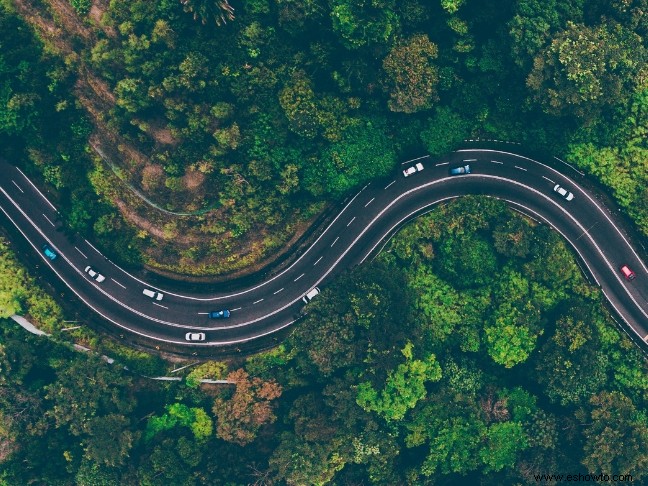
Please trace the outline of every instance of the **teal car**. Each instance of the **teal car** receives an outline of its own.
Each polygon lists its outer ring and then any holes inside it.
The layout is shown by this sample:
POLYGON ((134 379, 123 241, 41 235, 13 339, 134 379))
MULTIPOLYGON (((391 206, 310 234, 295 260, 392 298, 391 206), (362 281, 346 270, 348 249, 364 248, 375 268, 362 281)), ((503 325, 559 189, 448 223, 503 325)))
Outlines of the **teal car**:
POLYGON ((44 244, 46 245, 43 245, 42 250, 45 256, 52 261, 56 259, 57 255, 53 250, 48 244, 44 244))
POLYGON ((449 174, 451 175, 455 175, 470 174, 471 172, 470 165, 464 165, 466 166, 461 166, 453 168, 450 169, 449 174))

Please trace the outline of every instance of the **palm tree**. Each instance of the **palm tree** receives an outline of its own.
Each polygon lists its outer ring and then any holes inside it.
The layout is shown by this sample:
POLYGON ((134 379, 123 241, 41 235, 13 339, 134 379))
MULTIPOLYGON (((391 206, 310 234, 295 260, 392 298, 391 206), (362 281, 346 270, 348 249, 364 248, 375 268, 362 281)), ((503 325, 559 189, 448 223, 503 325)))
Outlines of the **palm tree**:
POLYGON ((228 2, 228 0, 179 0, 183 7, 183 11, 193 13, 194 20, 199 20, 204 25, 213 20, 217 26, 227 23, 227 20, 234 20, 234 8, 228 2))

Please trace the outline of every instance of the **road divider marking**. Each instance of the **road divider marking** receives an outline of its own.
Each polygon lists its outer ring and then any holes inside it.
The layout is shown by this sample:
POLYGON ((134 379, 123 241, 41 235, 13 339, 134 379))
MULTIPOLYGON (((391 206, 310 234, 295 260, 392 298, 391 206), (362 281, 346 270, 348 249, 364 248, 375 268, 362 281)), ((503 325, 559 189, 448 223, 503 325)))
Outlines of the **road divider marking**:
POLYGON ((12 179, 12 183, 24 194, 24 192, 20 186, 12 179))
POLYGON ((83 240, 94 250, 100 255, 103 256, 103 254, 95 247, 86 239, 83 240))
POLYGON ((168 310, 168 307, 157 303, 156 302, 152 302, 152 304, 153 304, 160 307, 164 308, 168 310))
POLYGON ((578 240, 583 236, 587 234, 588 235, 589 235, 589 231, 597 225, 599 224, 599 221, 596 221, 596 222, 584 231, 583 232, 581 235, 576 238, 576 240, 578 240))
POLYGON ((254 305, 263 301, 264 300, 263 298, 254 302, 253 301, 253 305, 254 305))
POLYGON ((375 200, 375 197, 373 198, 368 202, 366 203, 364 207, 365 207, 365 208, 375 200))
POLYGON ((527 171, 527 169, 516 165, 514 167, 517 169, 524 171, 527 171))
POLYGON ((348 227, 356 218, 355 215, 349 222, 346 226, 348 227))
POLYGON ((547 177, 543 175, 542 178, 543 178, 548 181, 552 183, 553 184, 555 184, 555 182, 547 177))
POLYGON ((51 227, 55 227, 55 224, 43 213, 42 212, 43 217, 53 226, 51 227))
POLYGON ((294 283, 295 282, 302 278, 305 274, 303 272, 301 275, 294 279, 294 283))
POLYGON ((445 162, 441 163, 435 164, 436 167, 440 166, 449 165, 449 162, 445 162))
POLYGON ((499 164, 503 165, 503 162, 494 160, 491 160, 492 163, 499 164))
POLYGON ((282 288, 278 290, 273 293, 273 295, 275 295, 283 291, 285 289, 283 288, 282 288))
POLYGON ((87 259, 88 258, 80 249, 75 246, 74 247, 83 257, 87 259))
POLYGON ((22 171, 20 168, 16 167, 16 168, 23 176, 27 181, 41 196, 54 211, 58 213, 57 209, 33 183, 22 171))
POLYGON ((320 256, 316 262, 315 261, 314 266, 318 264, 321 259, 322 261, 323 256, 320 256))
POLYGON ((126 289, 126 287, 119 282, 114 279, 111 276, 111 280, 124 289, 126 289))
POLYGON ((419 157, 400 163, 403 165, 419 160, 427 158, 431 157, 429 156, 431 155, 427 155, 419 157))
POLYGON ((393 181, 383 188, 386 189, 388 188, 396 182, 395 180, 393 181))
POLYGON ((338 240, 339 238, 339 236, 337 237, 336 238, 331 245, 332 248, 338 240))

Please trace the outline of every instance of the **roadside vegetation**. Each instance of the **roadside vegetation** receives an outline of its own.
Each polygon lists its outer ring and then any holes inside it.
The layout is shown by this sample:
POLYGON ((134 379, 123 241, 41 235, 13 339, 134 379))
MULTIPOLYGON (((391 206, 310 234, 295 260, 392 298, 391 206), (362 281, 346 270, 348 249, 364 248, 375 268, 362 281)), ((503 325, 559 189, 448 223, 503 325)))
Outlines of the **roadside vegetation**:
POLYGON ((591 0, 422 1, 384 2, 257 0, 233 4, 200 0, 152 2, 144 0, 50 0, 35 2, 3 0, 0 27, 3 31, 0 135, 4 154, 50 184, 71 228, 88 235, 115 258, 178 274, 224 275, 256 269, 305 231, 320 211, 372 178, 391 173, 399 160, 428 153, 440 157, 466 138, 509 140, 566 159, 604 183, 646 236, 648 232, 648 158, 646 143, 648 80, 646 0, 605 3, 591 0), (35 38, 12 10, 24 18, 39 36, 35 38))
POLYGON ((635 482, 648 479, 648 421, 645 413, 648 397, 648 365, 645 357, 613 323, 597 289, 586 282, 569 251, 555 233, 510 211, 497 200, 469 197, 446 205, 406 226, 376 260, 336 279, 306 308, 307 315, 285 342, 269 352, 234 361, 210 362, 187 368, 183 383, 161 383, 143 379, 90 355, 77 352, 50 340, 29 335, 7 320, 0 329, 0 484, 154 485, 343 484, 525 484, 534 482, 534 474, 607 472, 632 475, 635 482), (198 385, 201 378, 227 379, 231 385, 198 385))

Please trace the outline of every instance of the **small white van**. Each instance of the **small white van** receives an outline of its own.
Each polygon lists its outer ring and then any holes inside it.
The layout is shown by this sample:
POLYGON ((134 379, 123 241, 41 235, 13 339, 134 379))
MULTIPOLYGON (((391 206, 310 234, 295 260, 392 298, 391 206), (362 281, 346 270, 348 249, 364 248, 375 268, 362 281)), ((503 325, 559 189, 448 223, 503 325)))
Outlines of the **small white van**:
POLYGON ((317 287, 315 287, 309 291, 302 299, 305 303, 309 303, 314 297, 320 293, 320 289, 317 287))
POLYGON ((163 294, 159 292, 149 289, 143 289, 143 294, 155 300, 160 301, 163 299, 163 294))

